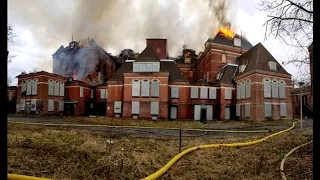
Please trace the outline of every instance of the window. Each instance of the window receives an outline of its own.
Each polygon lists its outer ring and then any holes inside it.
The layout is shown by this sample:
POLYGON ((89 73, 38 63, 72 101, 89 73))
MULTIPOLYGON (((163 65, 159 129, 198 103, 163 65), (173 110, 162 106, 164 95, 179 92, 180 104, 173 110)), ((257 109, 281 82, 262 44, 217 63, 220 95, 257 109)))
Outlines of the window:
POLYGON ((139 80, 136 80, 132 81, 132 95, 133 97, 137 97, 140 96, 140 81, 139 80))
POLYGON ((152 63, 148 63, 147 66, 147 67, 146 71, 149 72, 153 72, 153 64, 152 63))
POLYGON ((222 54, 222 63, 226 63, 226 54, 222 54))
POLYGON ((237 38, 234 38, 234 46, 241 47, 241 39, 237 38))
POLYGON ((209 99, 216 99, 216 88, 214 87, 210 87, 209 90, 209 99))
POLYGON ((150 86, 149 80, 143 80, 141 84, 141 96, 144 97, 149 97, 149 84, 150 86))
POLYGON ((154 97, 159 97, 159 88, 160 84, 158 80, 153 80, 151 86, 151 96, 154 97))
POLYGON ((84 91, 83 93, 84 89, 83 87, 80 87, 80 97, 83 97, 84 91))
POLYGON ((272 80, 272 98, 278 98, 278 87, 279 89, 278 85, 278 81, 276 80, 272 80))
POLYGON ((218 72, 217 77, 218 80, 222 77, 223 73, 219 73, 218 72))
POLYGON ((64 111, 64 101, 59 101, 59 111, 64 111))
POLYGON ((106 89, 105 92, 105 99, 108 99, 108 89, 106 89))
POLYGON ((100 89, 100 99, 105 99, 106 97, 105 92, 107 92, 103 89, 100 89))
POLYGON ((224 89, 225 91, 225 99, 227 100, 231 100, 232 98, 232 89, 230 88, 226 88, 224 89))
POLYGON ((286 117, 287 116, 286 109, 286 103, 280 103, 280 116, 282 117, 286 117))
POLYGON ((48 101, 48 111, 51 112, 53 111, 54 105, 53 101, 54 100, 50 99, 48 101))
POLYGON ((114 104, 114 113, 119 114, 121 113, 122 109, 121 110, 122 105, 121 107, 122 103, 121 101, 115 101, 114 104))
POLYGON ((198 87, 191 87, 191 98, 194 99, 199 97, 198 87))
POLYGON ((205 45, 205 47, 208 47, 210 43, 211 42, 206 42, 205 45))
POLYGON ((179 87, 177 86, 171 86, 171 98, 179 98, 179 87))
POLYGON ((147 68, 147 65, 143 63, 139 64, 139 71, 142 72, 146 72, 147 68))
POLYGON ((240 104, 236 104, 236 116, 239 117, 240 115, 240 104))
POLYGON ((9 91, 9 94, 8 99, 11 101, 13 98, 13 92, 11 91, 9 91))
POLYGON ((36 111, 36 99, 31 99, 31 111, 36 111))
POLYGON ((48 85, 48 95, 54 95, 54 92, 53 94, 54 90, 54 82, 51 80, 49 80, 48 85))
POLYGON ((26 95, 31 95, 32 91, 32 81, 31 80, 27 80, 27 90, 26 95))
POLYGON ((151 102, 151 115, 158 115, 159 113, 159 102, 151 102))
POLYGON ((151 72, 159 72, 160 70, 160 63, 153 63, 153 71, 151 72))
POLYGON ((237 90, 236 97, 237 99, 241 99, 241 84, 239 83, 237 83, 237 90))
POLYGON ((246 67, 246 65, 240 65, 239 68, 239 73, 245 72, 244 71, 246 67))
POLYGON ((201 87, 200 90, 200 98, 203 99, 207 99, 208 97, 208 87, 201 87))
POLYGON ((143 63, 137 62, 133 62, 133 72, 159 72, 160 68, 160 63, 158 62, 143 63))
POLYGON ((269 79, 264 79, 263 83, 264 85, 264 97, 267 98, 271 98, 271 83, 269 79))
POLYGON ((245 117, 250 117, 250 104, 245 104, 245 117))
POLYGON ((64 94, 64 90, 65 86, 64 88, 64 82, 60 82, 60 96, 62 96, 63 98, 64 94))
POLYGON ((21 89, 22 94, 24 92, 26 92, 27 88, 27 82, 26 81, 22 81, 21 86, 22 91, 21 89))
POLYGON ((20 110, 25 110, 25 99, 21 99, 20 104, 20 110))
POLYGON ((268 65, 271 71, 272 70, 277 70, 276 67, 277 63, 274 61, 268 61, 268 65))
POLYGON ((90 98, 94 98, 94 90, 92 88, 91 91, 90 98))
POLYGON ((248 80, 246 82, 246 89, 245 87, 246 94, 246 98, 250 98, 251 96, 251 82, 252 81, 248 80))
POLYGON ((132 101, 132 115, 139 115, 140 111, 140 102, 138 101, 132 101))
POLYGON ((133 72, 140 72, 140 69, 139 64, 135 63, 133 63, 133 72))
POLYGON ((37 86, 38 80, 37 79, 33 79, 32 84, 32 88, 31 92, 32 90, 31 94, 33 95, 37 95, 37 86))
POLYGON ((282 80, 280 81, 279 82, 279 98, 281 98, 285 99, 286 95, 285 97, 285 87, 286 85, 284 81, 282 80))
POLYGON ((59 85, 58 81, 55 81, 54 86, 54 94, 55 96, 59 96, 59 85))
POLYGON ((265 108, 264 109, 265 113, 265 117, 271 117, 271 103, 266 103, 264 104, 265 108))
POLYGON ((245 99, 245 84, 244 80, 241 84, 241 95, 240 99, 245 99))

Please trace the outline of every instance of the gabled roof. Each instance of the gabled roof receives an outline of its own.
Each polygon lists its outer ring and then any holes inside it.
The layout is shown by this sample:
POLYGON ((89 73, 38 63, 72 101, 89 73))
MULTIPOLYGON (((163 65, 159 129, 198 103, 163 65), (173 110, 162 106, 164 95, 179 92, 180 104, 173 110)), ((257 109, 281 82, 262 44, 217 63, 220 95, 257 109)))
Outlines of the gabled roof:
POLYGON ((140 55, 135 61, 136 62, 159 62, 160 60, 157 54, 151 46, 147 46, 140 55))
POLYGON ((228 64, 224 66, 218 71, 217 76, 220 73, 222 73, 222 77, 221 75, 220 79, 217 79, 217 77, 214 78, 213 83, 216 84, 224 83, 227 84, 233 84, 233 79, 237 70, 238 66, 236 66, 238 65, 228 64))
MULTIPOLYGON (((259 43, 236 59, 238 62, 239 67, 241 65, 246 65, 246 67, 242 74, 252 70, 257 69, 271 72, 275 72, 290 75, 279 63, 264 46, 260 43, 259 43), (271 60, 276 62, 276 71, 270 70, 270 69, 267 62, 271 60)), ((240 75, 238 69, 236 76, 240 75)))
MULTIPOLYGON (((206 42, 214 43, 228 46, 234 47, 234 38, 238 38, 241 39, 241 46, 242 46, 241 48, 245 50, 248 50, 253 47, 250 42, 246 39, 242 37, 242 39, 237 33, 233 39, 229 38, 225 36, 220 32, 213 38, 209 38, 206 42)), ((239 48, 238 46, 237 48, 239 48)))

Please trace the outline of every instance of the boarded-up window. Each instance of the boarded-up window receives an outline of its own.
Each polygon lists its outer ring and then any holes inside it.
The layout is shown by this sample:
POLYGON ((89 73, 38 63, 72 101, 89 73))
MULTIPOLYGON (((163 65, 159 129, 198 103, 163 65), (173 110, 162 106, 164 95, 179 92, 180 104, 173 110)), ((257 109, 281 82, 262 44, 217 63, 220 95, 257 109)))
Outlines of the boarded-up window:
POLYGON ((153 66, 153 72, 159 72, 160 70, 160 64, 158 63, 154 63, 153 66))
POLYGON ((31 99, 31 111, 36 111, 36 99, 31 99))
POLYGON ((282 117, 286 117, 287 115, 286 107, 286 103, 280 103, 280 116, 282 117))
POLYGON ((151 86, 151 96, 154 97, 159 97, 159 88, 160 84, 159 81, 155 80, 153 80, 151 86))
POLYGON ((64 101, 59 101, 59 111, 64 111, 64 101))
POLYGON ((149 81, 147 80, 143 80, 141 83, 141 96, 144 97, 149 97, 149 81))
POLYGON ((59 96, 59 85, 58 81, 55 81, 54 86, 54 94, 55 96, 59 96))
POLYGON ((217 95, 216 91, 217 92, 216 89, 217 88, 209 88, 209 99, 216 99, 216 93, 217 95))
POLYGON ((106 95, 105 97, 105 92, 107 92, 103 89, 100 89, 100 99, 105 99, 106 95))
POLYGON ((208 105, 206 106, 207 108, 207 112, 206 116, 207 120, 213 120, 212 115, 213 117, 213 105, 208 105))
POLYGON ((243 81, 241 84, 241 98, 240 96, 241 99, 245 99, 245 84, 243 81))
POLYGON ((158 115, 159 113, 159 102, 151 102, 151 115, 158 115))
POLYGON ((141 63, 140 66, 139 71, 142 72, 146 72, 147 66, 147 64, 141 63))
POLYGON ((250 104, 245 104, 245 117, 250 117, 250 104))
POLYGON ((194 120, 200 120, 201 116, 201 113, 200 115, 201 111, 201 106, 199 105, 194 105, 194 120))
POLYGON ((48 85, 48 95, 54 95, 54 92, 53 94, 54 90, 54 82, 51 80, 49 80, 48 85))
POLYGON ((237 89, 236 98, 239 99, 241 98, 241 84, 239 83, 237 83, 237 89))
POLYGON ((232 89, 230 88, 226 88, 224 89, 225 91, 225 99, 227 100, 231 100, 232 98, 232 89))
POLYGON ((252 81, 248 80, 246 82, 246 89, 245 87, 246 94, 246 98, 250 98, 251 96, 251 82, 252 81))
POLYGON ((26 95, 31 95, 32 89, 32 82, 33 81, 29 80, 27 82, 27 90, 26 95))
POLYGON ((225 118, 226 120, 230 120, 230 107, 225 107, 225 118))
POLYGON ((134 80, 132 83, 132 96, 135 97, 140 96, 140 81, 138 80, 134 80))
POLYGON ((120 114, 122 110, 122 105, 121 107, 122 103, 121 101, 115 101, 114 104, 114 113, 119 114, 120 114))
POLYGON ((106 89, 105 92, 105 98, 108 99, 108 89, 106 89))
POLYGON ((26 81, 22 81, 21 86, 21 92, 26 92, 27 88, 27 84, 26 81))
POLYGON ((8 99, 11 100, 13 99, 13 92, 11 91, 10 90, 8 99))
POLYGON ((191 87, 191 98, 198 98, 198 89, 200 88, 196 87, 191 87))
POLYGON ((264 105, 265 109, 264 107, 265 113, 265 117, 271 117, 271 103, 265 103, 264 105))
POLYGON ((21 99, 20 104, 20 110, 25 110, 25 99, 21 99))
POLYGON ((53 111, 54 105, 54 101, 51 99, 49 99, 48 102, 48 111, 51 112, 53 111))
POLYGON ((278 64, 274 61, 269 61, 268 63, 270 70, 276 70, 276 65, 278 64))
POLYGON ((271 83, 269 79, 265 79, 264 82, 264 97, 267 98, 271 98, 271 83))
POLYGON ((64 86, 64 82, 60 82, 60 96, 64 97, 62 96, 64 96, 64 91, 65 87, 64 86))
POLYGON ((147 65, 147 72, 152 72, 153 70, 153 64, 149 63, 147 65))
POLYGON ((84 92, 84 88, 82 87, 80 87, 80 97, 83 97, 84 92))
POLYGON ((200 98, 203 99, 208 99, 208 87, 201 87, 200 90, 200 98))
POLYGON ((241 105, 240 104, 236 104, 236 116, 239 117, 240 115, 240 107, 241 105))
POLYGON ((170 110, 170 118, 173 119, 177 119, 177 107, 176 106, 172 106, 170 110))
POLYGON ((134 115, 138 115, 140 111, 140 102, 138 101, 132 101, 132 114, 134 115))
POLYGON ((279 89, 278 85, 278 81, 277 80, 273 80, 272 83, 272 97, 274 98, 278 98, 278 87, 279 89))
POLYGON ((226 63, 226 54, 222 54, 222 63, 226 63))
POLYGON ((33 79, 32 84, 32 95, 37 95, 37 90, 38 80, 37 79, 33 79))
POLYGON ((171 89, 171 98, 179 98, 179 87, 177 86, 172 86, 171 89))
POLYGON ((133 63, 133 72, 140 72, 140 69, 139 64, 135 63, 133 63))
POLYGON ((90 98, 94 98, 94 90, 91 89, 91 91, 90 98))
POLYGON ((284 100, 285 96, 285 87, 286 85, 284 81, 280 81, 279 84, 279 98, 283 98, 284 100))

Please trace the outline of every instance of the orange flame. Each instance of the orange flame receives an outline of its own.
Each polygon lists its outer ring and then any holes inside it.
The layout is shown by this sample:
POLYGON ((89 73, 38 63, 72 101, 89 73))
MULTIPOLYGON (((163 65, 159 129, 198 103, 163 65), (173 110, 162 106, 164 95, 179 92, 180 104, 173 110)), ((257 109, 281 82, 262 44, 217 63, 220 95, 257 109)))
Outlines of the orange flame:
POLYGON ((188 51, 185 55, 185 57, 189 57, 191 53, 189 52, 188 51))
POLYGON ((75 80, 76 80, 76 74, 74 69, 72 79, 75 80))
POLYGON ((235 37, 235 34, 230 28, 226 27, 221 27, 220 29, 220 33, 221 33, 225 36, 232 39, 235 37))

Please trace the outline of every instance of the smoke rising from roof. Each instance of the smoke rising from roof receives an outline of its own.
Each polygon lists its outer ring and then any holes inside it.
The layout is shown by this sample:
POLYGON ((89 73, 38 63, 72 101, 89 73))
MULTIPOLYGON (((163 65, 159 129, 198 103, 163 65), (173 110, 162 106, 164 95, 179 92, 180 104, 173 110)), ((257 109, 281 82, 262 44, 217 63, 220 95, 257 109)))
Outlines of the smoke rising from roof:
POLYGON ((212 37, 216 29, 220 26, 233 21, 230 14, 234 0, 149 0, 97 0, 93 1, 87 0, 54 1, 44 0, 33 0, 32 3, 22 3, 18 0, 9 0, 9 19, 13 24, 17 22, 29 30, 34 36, 35 40, 42 49, 49 56, 48 59, 52 60, 51 55, 62 45, 67 45, 71 40, 71 34, 77 40, 88 37, 93 38, 100 47, 113 54, 117 54, 123 49, 128 48, 132 49, 136 52, 141 52, 145 47, 145 38, 164 38, 168 39, 168 52, 170 56, 175 56, 181 53, 183 45, 196 50, 198 52, 203 50, 204 44, 208 37, 212 37))

